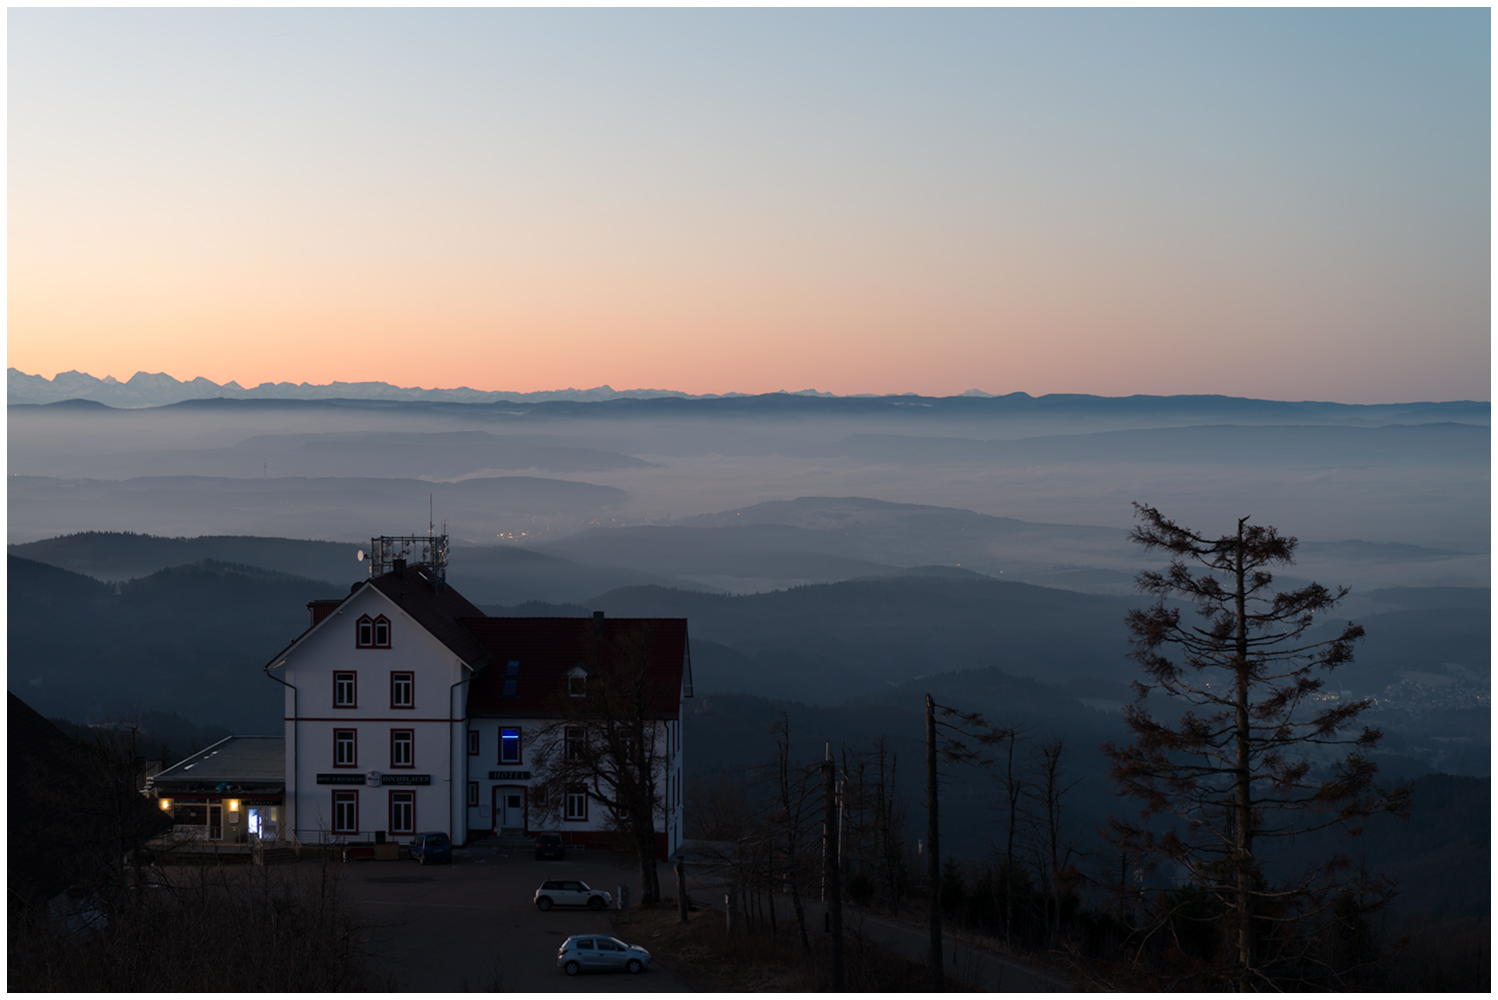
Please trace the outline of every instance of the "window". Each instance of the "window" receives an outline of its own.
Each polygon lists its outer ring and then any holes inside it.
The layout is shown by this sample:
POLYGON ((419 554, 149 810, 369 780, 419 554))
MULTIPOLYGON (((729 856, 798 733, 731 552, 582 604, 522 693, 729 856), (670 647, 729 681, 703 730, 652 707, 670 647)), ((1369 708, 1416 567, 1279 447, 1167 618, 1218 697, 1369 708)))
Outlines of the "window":
POLYGON ((566 794, 566 811, 565 818, 570 821, 585 821, 588 817, 588 795, 585 786, 575 785, 568 787, 566 794))
POLYGON ((334 707, 357 707, 357 695, 356 672, 334 672, 334 707))
POLYGON ((356 731, 349 729, 334 730, 334 767, 357 767, 356 738, 356 731))
POLYGON ((367 614, 360 617, 356 623, 356 647, 361 648, 390 648, 390 622, 384 614, 372 619, 367 614))
POLYGON ((510 660, 507 664, 501 697, 508 698, 518 697, 518 676, 520 664, 518 660, 510 660))
POLYGON ((521 760, 521 751, 520 730, 516 728, 501 728, 500 733, 500 749, 499 764, 519 764, 521 760))
POLYGON ((413 767, 413 752, 414 734, 412 730, 391 730, 391 768, 406 768, 413 767))
POLYGON ((568 693, 570 697, 586 697, 586 673, 579 668, 574 668, 568 675, 568 693))
POLYGON ((476 808, 479 804, 479 783, 475 781, 471 781, 467 783, 467 806, 476 808))
POLYGON ((407 709, 414 708, 414 674, 410 672, 392 672, 391 677, 391 707, 395 709, 407 709))
POLYGON ((566 727, 564 734, 564 759, 568 761, 577 761, 583 759, 585 751, 585 735, 582 727, 566 727))
POLYGON ((389 803, 389 830, 392 835, 414 834, 414 791, 391 791, 389 803))
POLYGON ((545 809, 547 802, 546 788, 543 784, 531 788, 531 800, 534 805, 541 809, 545 809))
POLYGON ((480 733, 476 730, 468 730, 468 755, 479 755, 480 751, 480 733))
POLYGON ((333 833, 338 834, 358 834, 358 791, 334 791, 332 795, 333 801, 333 833))

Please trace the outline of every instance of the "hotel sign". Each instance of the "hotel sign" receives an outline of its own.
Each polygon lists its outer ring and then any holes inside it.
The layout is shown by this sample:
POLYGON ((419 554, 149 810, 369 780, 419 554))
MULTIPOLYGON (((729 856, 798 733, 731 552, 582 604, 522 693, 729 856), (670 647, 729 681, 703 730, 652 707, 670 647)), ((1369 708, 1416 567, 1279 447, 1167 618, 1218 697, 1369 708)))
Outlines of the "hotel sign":
POLYGON ((315 778, 318 785, 351 785, 390 786, 431 785, 431 774, 396 774, 373 771, 366 774, 348 773, 318 773, 315 778))
POLYGON ((505 781, 522 780, 530 780, 532 776, 531 772, 527 770, 519 770, 515 771, 489 771, 489 780, 501 780, 505 781))

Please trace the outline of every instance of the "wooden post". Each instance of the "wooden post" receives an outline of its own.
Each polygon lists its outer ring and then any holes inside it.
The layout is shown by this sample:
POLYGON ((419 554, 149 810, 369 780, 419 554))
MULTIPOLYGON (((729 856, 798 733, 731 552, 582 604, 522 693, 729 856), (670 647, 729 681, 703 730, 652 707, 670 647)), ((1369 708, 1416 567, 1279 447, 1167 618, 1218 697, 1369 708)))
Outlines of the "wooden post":
POLYGON ((841 908, 841 875, 839 865, 839 825, 836 809, 835 767, 830 759, 822 763, 825 814, 830 820, 824 824, 824 870, 828 892, 828 906, 830 939, 830 972, 832 992, 843 992, 844 986, 842 915, 841 908))
POLYGON ((938 820, 938 782, 935 707, 933 697, 928 693, 926 697, 927 790, 927 828, 928 874, 930 885, 930 931, 929 958, 933 991, 944 991, 941 908, 940 896, 941 880, 938 846, 939 825, 938 820))

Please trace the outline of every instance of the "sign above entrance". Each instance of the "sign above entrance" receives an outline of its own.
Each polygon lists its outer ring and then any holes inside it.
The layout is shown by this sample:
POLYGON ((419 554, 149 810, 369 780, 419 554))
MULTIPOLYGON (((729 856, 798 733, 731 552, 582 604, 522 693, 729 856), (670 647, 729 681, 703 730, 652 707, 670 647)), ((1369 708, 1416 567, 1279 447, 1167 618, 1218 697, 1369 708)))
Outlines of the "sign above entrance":
POLYGON ((395 785, 429 785, 432 777, 428 774, 398 774, 384 773, 381 778, 381 784, 388 786, 395 785))
POLYGON ((506 781, 515 780, 530 780, 532 776, 531 771, 526 770, 522 771, 489 771, 489 780, 502 780, 506 781))
POLYGON ((353 785, 365 784, 365 775, 355 773, 317 773, 316 778, 317 784, 324 785, 353 785))

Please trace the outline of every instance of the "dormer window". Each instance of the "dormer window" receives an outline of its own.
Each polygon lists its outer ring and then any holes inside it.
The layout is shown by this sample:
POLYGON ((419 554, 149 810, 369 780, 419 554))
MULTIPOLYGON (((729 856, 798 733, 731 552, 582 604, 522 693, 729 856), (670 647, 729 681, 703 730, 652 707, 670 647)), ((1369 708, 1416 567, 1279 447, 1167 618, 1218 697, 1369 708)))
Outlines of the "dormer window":
POLYGON ((588 671, 586 665, 579 663, 569 670, 566 676, 568 693, 569 697, 579 698, 586 697, 586 687, 588 671))
POLYGON ((390 621, 384 614, 374 618, 365 615, 360 617, 356 623, 356 647, 361 648, 390 648, 390 621))

